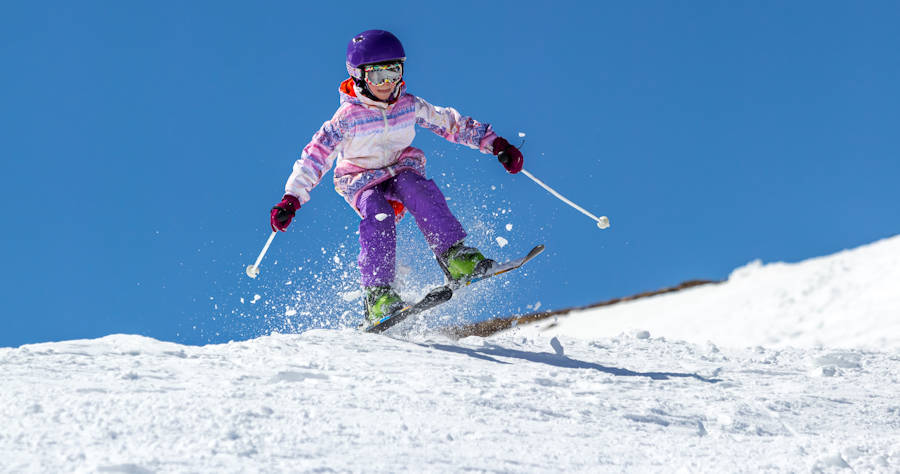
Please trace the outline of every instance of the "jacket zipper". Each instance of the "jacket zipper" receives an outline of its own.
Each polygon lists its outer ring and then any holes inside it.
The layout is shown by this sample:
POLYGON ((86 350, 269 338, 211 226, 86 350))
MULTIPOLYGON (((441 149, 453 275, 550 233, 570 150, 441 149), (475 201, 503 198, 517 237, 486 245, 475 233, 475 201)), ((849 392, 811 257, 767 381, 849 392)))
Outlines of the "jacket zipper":
MULTIPOLYGON (((383 152, 386 152, 386 148, 384 145, 384 141, 386 140, 388 132, 388 120, 386 114, 386 110, 381 108, 381 112, 383 117, 384 126, 384 130, 382 136, 382 148, 383 152)), ((387 166, 387 170, 392 177, 395 176, 395 172, 392 166, 387 166)))

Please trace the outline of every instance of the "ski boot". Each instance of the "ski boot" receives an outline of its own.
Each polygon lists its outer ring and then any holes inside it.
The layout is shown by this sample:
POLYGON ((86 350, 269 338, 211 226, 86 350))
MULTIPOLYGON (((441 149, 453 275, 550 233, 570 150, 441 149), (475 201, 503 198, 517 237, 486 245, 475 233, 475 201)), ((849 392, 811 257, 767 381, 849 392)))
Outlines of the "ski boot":
POLYGON ((487 273, 495 263, 493 260, 487 259, 475 248, 465 246, 461 240, 452 246, 445 252, 441 255, 437 257, 438 262, 452 286, 456 286, 483 275, 487 273))
POLYGON ((365 310, 366 318, 370 324, 376 323, 386 316, 390 315, 403 308, 405 305, 401 298, 394 289, 389 286, 373 286, 365 288, 365 310))

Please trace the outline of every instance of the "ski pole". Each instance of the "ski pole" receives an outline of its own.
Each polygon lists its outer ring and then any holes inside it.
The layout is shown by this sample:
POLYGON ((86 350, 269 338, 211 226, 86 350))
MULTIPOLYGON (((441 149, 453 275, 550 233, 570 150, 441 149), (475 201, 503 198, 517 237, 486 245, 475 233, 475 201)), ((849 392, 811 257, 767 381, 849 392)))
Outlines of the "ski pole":
POLYGON ((563 196, 534 176, 526 170, 522 168, 521 172, 529 178, 559 199, 597 222, 597 228, 605 229, 610 226, 608 217, 604 216, 598 217, 587 211, 563 196))
POLYGON ((246 269, 246 274, 251 278, 256 278, 259 273, 259 265, 264 256, 265 255, 277 232, 273 231, 269 237, 265 245, 259 255, 254 264, 248 265, 246 269))

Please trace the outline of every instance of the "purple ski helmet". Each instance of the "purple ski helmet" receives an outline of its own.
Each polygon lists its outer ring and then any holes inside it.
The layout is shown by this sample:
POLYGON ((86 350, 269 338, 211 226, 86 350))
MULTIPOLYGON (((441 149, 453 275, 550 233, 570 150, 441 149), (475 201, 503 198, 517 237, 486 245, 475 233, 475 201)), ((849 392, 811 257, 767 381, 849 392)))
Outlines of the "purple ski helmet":
POLYGON ((346 64, 348 72, 353 79, 362 80, 363 74, 362 65, 379 63, 389 61, 405 61, 405 52, 401 43, 395 35, 385 30, 367 30, 353 37, 348 44, 346 58, 346 64))

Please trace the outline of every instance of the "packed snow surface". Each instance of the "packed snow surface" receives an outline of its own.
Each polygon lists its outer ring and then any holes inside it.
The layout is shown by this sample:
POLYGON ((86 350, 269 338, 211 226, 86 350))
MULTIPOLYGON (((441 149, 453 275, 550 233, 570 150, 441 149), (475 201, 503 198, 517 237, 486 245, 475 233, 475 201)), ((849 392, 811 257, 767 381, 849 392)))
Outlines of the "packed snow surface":
POLYGON ((503 335, 454 341, 431 335, 399 339, 347 330, 316 330, 297 335, 274 335, 248 341, 200 347, 176 345, 139 336, 114 335, 102 338, 0 349, 0 463, 4 472, 406 472, 649 472, 735 472, 835 470, 846 468, 861 472, 896 472, 900 467, 900 400, 897 396, 899 355, 855 350, 809 349, 730 349, 653 338, 625 336, 592 340, 503 335))
POLYGON ((850 251, 797 264, 752 264, 735 271, 726 283, 563 317, 484 338, 451 339, 419 328, 429 315, 377 336, 349 330, 318 330, 201 347, 180 345, 128 334, 0 349, 0 472, 478 472, 900 472, 900 348, 898 331, 900 239, 894 238, 850 251))
POLYGON ((720 346, 742 347, 760 345, 768 347, 803 347, 864 348, 876 350, 900 350, 900 235, 865 246, 793 264, 783 263, 762 264, 758 260, 735 270, 725 282, 594 309, 570 313, 527 326, 521 326, 515 331, 548 336, 561 335, 590 339, 647 330, 651 335, 700 343, 711 341, 720 346))

